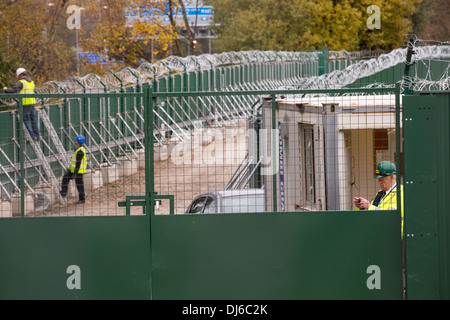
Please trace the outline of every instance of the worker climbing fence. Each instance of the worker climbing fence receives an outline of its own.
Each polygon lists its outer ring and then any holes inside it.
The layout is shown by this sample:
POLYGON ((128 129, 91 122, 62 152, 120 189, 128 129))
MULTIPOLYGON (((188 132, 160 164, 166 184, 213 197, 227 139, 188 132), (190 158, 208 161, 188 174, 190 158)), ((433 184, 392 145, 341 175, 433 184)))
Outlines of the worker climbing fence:
MULTIPOLYGON (((117 192, 112 192, 117 186, 120 178, 130 177, 143 166, 144 135, 143 120, 143 93, 117 94, 113 93, 107 94, 70 94, 36 95, 38 102, 36 107, 41 136, 39 142, 31 139, 20 115, 22 108, 20 95, 9 95, 8 98, 18 100, 19 109, 0 112, 0 119, 2 134, 0 148, 1 165, 0 180, 2 192, 1 213, 2 217, 26 216, 85 215, 118 214, 115 210, 116 206, 104 205, 120 197, 117 192), (68 169, 72 154, 75 149, 74 138, 80 134, 86 137, 85 147, 88 159, 88 169, 84 176, 84 187, 90 199, 95 198, 99 201, 96 206, 75 208, 73 204, 78 195, 74 183, 69 186, 68 202, 63 201, 59 193, 61 189, 61 178, 68 169), (48 98, 51 104, 41 105, 40 101, 48 98), (125 104, 124 99, 133 99, 134 103, 125 104), (102 188, 105 184, 111 188, 102 188)), ((135 189, 139 189, 139 183, 133 183, 135 189)))

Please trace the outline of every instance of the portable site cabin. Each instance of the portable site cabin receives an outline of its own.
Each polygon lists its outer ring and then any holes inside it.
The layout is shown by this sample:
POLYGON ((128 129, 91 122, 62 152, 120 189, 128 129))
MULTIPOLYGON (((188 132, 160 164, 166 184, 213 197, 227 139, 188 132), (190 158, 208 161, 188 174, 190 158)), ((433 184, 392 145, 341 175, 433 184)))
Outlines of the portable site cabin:
MULTIPOLYGON (((262 114, 262 129, 269 129, 276 127, 274 135, 267 134, 267 150, 277 150, 275 175, 264 173, 264 185, 267 193, 266 202, 267 208, 276 208, 281 211, 354 210, 352 198, 356 196, 363 197, 371 201, 380 188, 374 176, 375 170, 378 163, 385 160, 396 162, 397 149, 396 124, 396 95, 352 95, 331 97, 327 96, 301 97, 290 96, 277 99, 275 109, 270 99, 264 102, 262 114), (279 140, 273 144, 271 137, 279 140), (272 198, 275 187, 277 196, 272 198), (277 201, 277 205, 273 206, 273 201, 277 201), (277 181, 274 185, 274 175, 277 181)), ((400 157, 402 152, 399 145, 400 157)))

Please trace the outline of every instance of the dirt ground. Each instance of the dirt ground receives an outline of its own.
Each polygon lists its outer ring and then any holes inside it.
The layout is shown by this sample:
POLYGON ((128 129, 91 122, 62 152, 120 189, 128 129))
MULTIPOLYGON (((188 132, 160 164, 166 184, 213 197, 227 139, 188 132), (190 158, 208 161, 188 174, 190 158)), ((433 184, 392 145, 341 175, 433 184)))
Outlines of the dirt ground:
MULTIPOLYGON (((217 190, 222 190, 244 157, 248 148, 245 136, 236 136, 219 142, 214 142, 210 145, 201 147, 198 151, 192 151, 190 162, 184 154, 176 159, 170 156, 167 160, 155 162, 154 171, 155 191, 160 195, 175 195, 175 214, 182 214, 194 198, 201 193, 217 190)), ((139 169, 137 173, 120 179, 94 190, 87 190, 85 204, 79 205, 73 204, 78 200, 77 191, 73 197, 68 196, 66 204, 53 203, 48 210, 30 214, 34 216, 76 216, 125 215, 125 208, 118 206, 118 202, 125 201, 126 195, 145 195, 145 170, 139 169)), ((155 209, 157 214, 170 214, 169 200, 162 200, 162 205, 155 209)), ((130 213, 134 215, 142 214, 142 207, 132 207, 130 213)))

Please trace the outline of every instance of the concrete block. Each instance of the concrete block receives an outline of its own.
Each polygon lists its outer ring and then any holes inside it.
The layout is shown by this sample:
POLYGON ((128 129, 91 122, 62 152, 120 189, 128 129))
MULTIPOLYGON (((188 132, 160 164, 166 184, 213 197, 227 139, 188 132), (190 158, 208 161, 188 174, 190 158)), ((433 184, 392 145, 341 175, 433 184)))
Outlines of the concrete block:
POLYGON ((138 169, 145 169, 145 149, 138 149, 140 150, 136 150, 136 152, 138 156, 137 160, 138 162, 138 169))
POLYGON ((1 201, 0 199, 0 217, 4 218, 8 217, 12 217, 12 209, 11 202, 7 201, 1 201))
POLYGON ((139 164, 137 160, 138 159, 132 159, 130 160, 126 158, 122 159, 121 163, 117 165, 117 169, 119 177, 124 177, 132 175, 138 172, 138 168, 139 164))
POLYGON ((133 159, 130 161, 128 161, 129 169, 131 173, 131 175, 138 173, 139 168, 139 164, 138 159, 133 159))
POLYGON ((168 155, 172 155, 172 152, 173 150, 177 145, 183 143, 179 141, 169 141, 167 145, 167 151, 168 155))
POLYGON ((103 184, 107 184, 115 182, 118 178, 119 180, 119 173, 116 165, 111 165, 113 166, 102 166, 101 169, 102 178, 103 184))
POLYGON ((103 181, 102 172, 99 170, 95 171, 92 171, 85 173, 84 178, 85 191, 88 192, 99 188, 103 186, 103 181))
POLYGON ((71 179, 68 186, 68 192, 67 197, 73 197, 78 196, 78 192, 75 184, 75 180, 73 179, 71 179))
POLYGON ((168 151, 168 147, 169 146, 165 145, 162 146, 159 145, 154 147, 154 161, 164 161, 168 159, 169 155, 168 151))
POLYGON ((248 126, 248 122, 250 122, 246 119, 242 119, 238 120, 238 126, 241 128, 246 128, 247 130, 248 126))
MULTIPOLYGON (((21 197, 18 195, 16 195, 11 197, 12 216, 15 217, 21 216, 21 197)), ((24 214, 26 215, 34 211, 34 196, 31 194, 25 194, 24 205, 24 214)))

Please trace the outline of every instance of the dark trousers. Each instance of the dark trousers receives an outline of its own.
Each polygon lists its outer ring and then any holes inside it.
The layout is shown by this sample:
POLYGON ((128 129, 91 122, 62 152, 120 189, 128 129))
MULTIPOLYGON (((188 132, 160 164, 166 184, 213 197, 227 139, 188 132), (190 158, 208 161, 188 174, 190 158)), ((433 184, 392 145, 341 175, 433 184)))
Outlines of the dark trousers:
POLYGON ((39 126, 38 122, 36 112, 34 105, 24 105, 23 108, 23 120, 26 127, 32 139, 41 137, 40 136, 39 126))
POLYGON ((63 175, 61 190, 60 194, 64 197, 67 195, 68 191, 68 186, 71 179, 75 179, 76 186, 79 194, 79 200, 85 201, 85 191, 84 187, 83 174, 75 174, 68 170, 64 176, 63 175))

